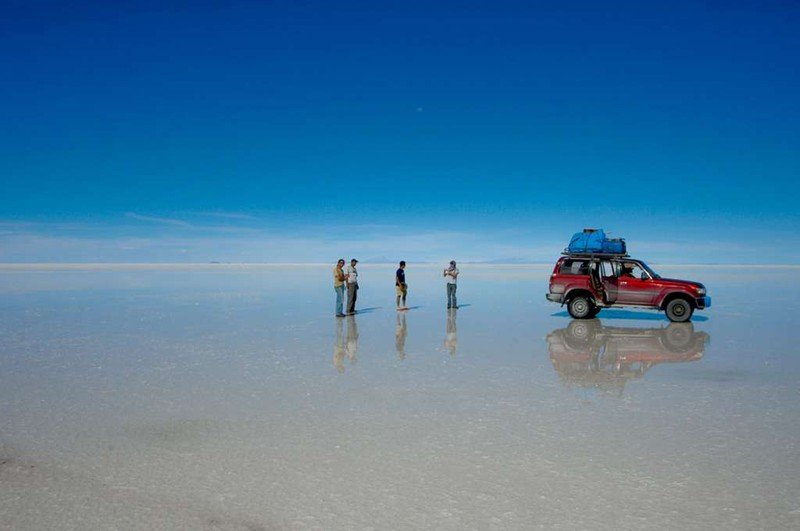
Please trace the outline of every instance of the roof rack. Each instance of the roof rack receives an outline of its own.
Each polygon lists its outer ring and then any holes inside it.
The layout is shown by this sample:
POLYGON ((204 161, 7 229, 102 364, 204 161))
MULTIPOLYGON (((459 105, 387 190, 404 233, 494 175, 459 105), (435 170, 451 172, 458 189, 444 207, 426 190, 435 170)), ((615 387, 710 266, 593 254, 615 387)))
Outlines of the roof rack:
POLYGON ((631 256, 627 253, 603 253, 581 252, 571 252, 566 249, 560 254, 567 256, 577 258, 628 258, 631 256))

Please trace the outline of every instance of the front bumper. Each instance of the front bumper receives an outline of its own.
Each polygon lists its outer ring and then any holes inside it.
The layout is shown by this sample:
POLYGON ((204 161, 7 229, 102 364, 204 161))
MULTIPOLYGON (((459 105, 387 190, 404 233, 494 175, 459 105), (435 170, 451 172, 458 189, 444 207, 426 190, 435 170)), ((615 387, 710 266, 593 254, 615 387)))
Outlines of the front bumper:
POLYGON ((711 307, 711 299, 709 296, 706 296, 695 299, 696 307, 699 309, 705 309, 711 307))
POLYGON ((563 302, 563 294, 559 294, 547 293, 546 296, 547 300, 552 302, 561 303, 563 302))

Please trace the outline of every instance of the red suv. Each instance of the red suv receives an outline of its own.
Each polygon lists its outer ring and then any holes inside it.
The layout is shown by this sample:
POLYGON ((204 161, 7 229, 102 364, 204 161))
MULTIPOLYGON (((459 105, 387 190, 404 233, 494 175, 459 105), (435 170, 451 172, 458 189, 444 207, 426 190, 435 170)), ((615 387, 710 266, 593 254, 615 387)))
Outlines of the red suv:
POLYGON ((639 307, 663 310, 671 322, 688 322, 694 310, 711 307, 711 299, 706 294, 706 287, 696 282, 663 278, 642 261, 621 255, 572 254, 563 256, 558 260, 550 278, 548 300, 566 305, 571 316, 577 319, 593 318, 602 308, 617 307, 639 307))

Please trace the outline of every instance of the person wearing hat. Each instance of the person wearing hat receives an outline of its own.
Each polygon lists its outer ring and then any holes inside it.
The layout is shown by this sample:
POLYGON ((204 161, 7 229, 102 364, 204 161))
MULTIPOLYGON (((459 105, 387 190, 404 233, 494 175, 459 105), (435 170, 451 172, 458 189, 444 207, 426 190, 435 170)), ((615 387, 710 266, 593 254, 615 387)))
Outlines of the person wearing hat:
POLYGON ((347 314, 351 315, 355 313, 355 305, 357 297, 358 283, 358 273, 356 267, 358 260, 356 259, 351 259, 350 263, 351 264, 344 269, 344 273, 346 277, 347 293, 347 314))
POLYGON ((459 272, 456 266, 456 261, 451 260, 448 268, 444 269, 443 274, 446 281, 447 291, 447 308, 458 308, 457 304, 456 295, 457 279, 459 272))

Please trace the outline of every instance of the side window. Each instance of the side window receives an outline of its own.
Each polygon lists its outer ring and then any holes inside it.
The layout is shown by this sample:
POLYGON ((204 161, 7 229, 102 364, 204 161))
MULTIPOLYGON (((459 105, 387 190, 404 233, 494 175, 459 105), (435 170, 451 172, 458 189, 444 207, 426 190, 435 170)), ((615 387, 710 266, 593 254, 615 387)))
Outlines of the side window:
POLYGON ((616 272, 614 268, 612 263, 604 260, 600 264, 601 270, 601 276, 605 278, 608 277, 616 277, 616 272))
POLYGON ((633 278, 640 279, 645 272, 643 268, 639 264, 633 263, 622 263, 621 269, 620 276, 625 277, 629 277, 633 278))
MULTIPOLYGON (((643 275, 645 275, 645 271, 637 264, 635 264, 633 268, 632 275, 633 277, 638 279, 642 278, 643 275)), ((646 276, 649 277, 649 275, 646 276)))
POLYGON ((559 271, 560 274, 581 275, 588 275, 589 270, 587 261, 581 260, 576 260, 570 259, 563 262, 559 271))

